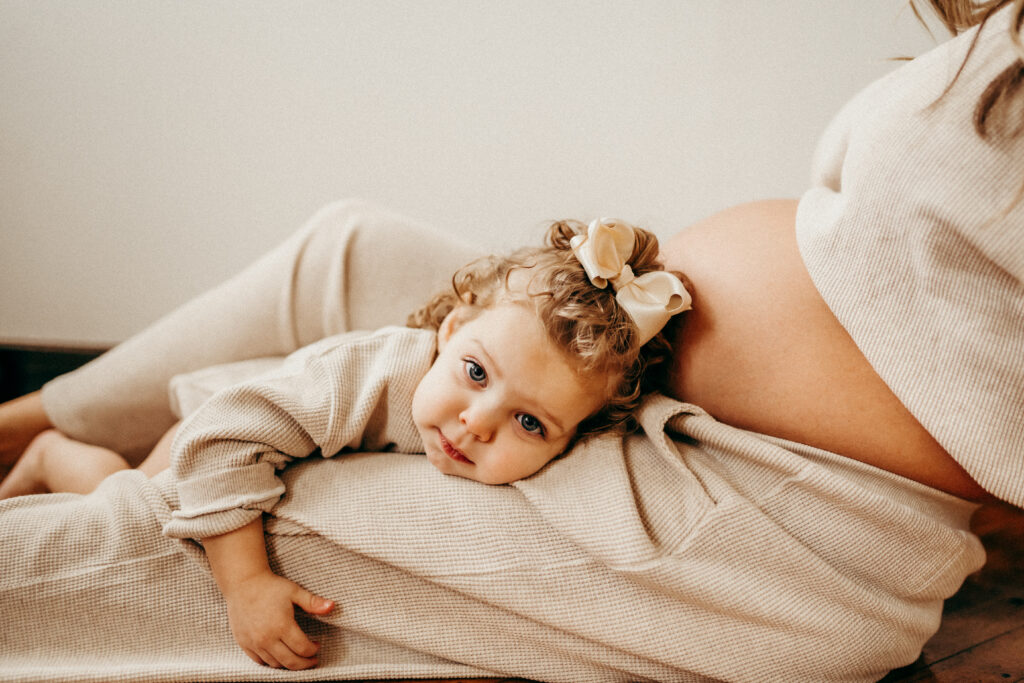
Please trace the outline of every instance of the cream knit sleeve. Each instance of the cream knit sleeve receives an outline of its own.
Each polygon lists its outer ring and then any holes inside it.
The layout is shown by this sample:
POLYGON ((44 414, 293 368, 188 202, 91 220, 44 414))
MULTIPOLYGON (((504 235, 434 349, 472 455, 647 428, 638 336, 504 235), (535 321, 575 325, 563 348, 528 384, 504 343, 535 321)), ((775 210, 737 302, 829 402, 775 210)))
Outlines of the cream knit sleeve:
POLYGON ((429 331, 387 327, 375 333, 352 333, 324 340, 294 353, 277 372, 217 392, 184 423, 172 447, 172 465, 181 504, 163 530, 165 535, 181 538, 205 538, 235 530, 270 510, 286 491, 277 473, 293 459, 317 454, 328 458, 345 449, 421 452, 422 445, 411 417, 411 398, 420 378, 427 372, 435 354, 435 335, 429 331))

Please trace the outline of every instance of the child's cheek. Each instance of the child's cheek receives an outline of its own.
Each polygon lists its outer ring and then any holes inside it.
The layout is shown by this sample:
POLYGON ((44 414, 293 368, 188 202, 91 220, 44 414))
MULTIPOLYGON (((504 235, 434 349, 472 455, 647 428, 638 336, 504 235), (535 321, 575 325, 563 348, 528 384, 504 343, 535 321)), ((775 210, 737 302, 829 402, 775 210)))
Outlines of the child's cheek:
POLYGON ((412 402, 412 418, 414 423, 418 428, 423 429, 430 425, 430 412, 431 400, 428 380, 430 373, 428 373, 420 382, 415 389, 412 402))

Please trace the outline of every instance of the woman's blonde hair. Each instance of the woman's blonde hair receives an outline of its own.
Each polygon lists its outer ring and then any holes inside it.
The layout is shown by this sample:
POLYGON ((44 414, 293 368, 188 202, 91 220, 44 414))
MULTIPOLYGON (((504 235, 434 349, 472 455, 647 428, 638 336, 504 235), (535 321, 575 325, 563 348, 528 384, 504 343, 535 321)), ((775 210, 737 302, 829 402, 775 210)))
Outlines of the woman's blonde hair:
MULTIPOLYGON (((549 226, 545 247, 523 248, 503 256, 484 257, 468 264, 454 274, 451 287, 437 294, 422 308, 408 317, 407 326, 437 330, 446 316, 458 306, 465 306, 470 317, 501 302, 524 302, 532 304, 551 341, 564 352, 574 368, 587 378, 601 377, 614 378, 607 402, 599 411, 582 422, 577 429, 576 438, 605 431, 624 433, 637 428, 633 414, 645 394, 663 388, 665 372, 652 372, 668 360, 672 348, 663 330, 641 347, 639 330, 626 311, 619 306, 612 287, 601 289, 592 284, 570 246, 570 238, 585 231, 586 225, 576 221, 557 221, 549 226)), ((657 237, 645 230, 634 227, 636 241, 629 264, 636 276, 664 268, 658 261, 659 250, 657 237)))
MULTIPOLYGON (((989 83, 977 102, 973 119, 975 129, 982 138, 986 138, 995 130, 1010 137, 1016 137, 1022 133, 1020 108, 1024 102, 1024 44, 1021 37, 1021 30, 1024 23, 1024 0, 927 0, 928 5, 951 34, 955 35, 974 26, 983 27, 993 14, 1009 4, 1013 4, 1009 30, 1010 37, 1018 54, 1017 58, 1008 65, 989 83)), ((958 71, 942 95, 949 91, 960 77, 976 45, 981 32, 979 28, 958 71)), ((911 7, 915 15, 924 23, 918 8, 918 0, 910 0, 911 7)))

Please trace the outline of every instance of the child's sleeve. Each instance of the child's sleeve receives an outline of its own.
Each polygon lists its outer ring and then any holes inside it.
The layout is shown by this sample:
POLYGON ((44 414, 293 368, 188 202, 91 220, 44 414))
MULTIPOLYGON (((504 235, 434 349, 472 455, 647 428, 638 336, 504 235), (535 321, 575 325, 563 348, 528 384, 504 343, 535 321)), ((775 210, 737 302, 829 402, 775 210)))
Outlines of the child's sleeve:
POLYGON ((412 394, 435 354, 433 335, 419 330, 399 330, 392 333, 356 334, 322 342, 292 354, 278 371, 253 381, 230 387, 214 395, 184 422, 172 447, 172 468, 181 504, 163 530, 168 537, 203 538, 220 535, 246 525, 276 504, 286 489, 276 473, 294 459, 316 454, 329 457, 344 449, 419 451, 421 443, 411 416, 412 394))

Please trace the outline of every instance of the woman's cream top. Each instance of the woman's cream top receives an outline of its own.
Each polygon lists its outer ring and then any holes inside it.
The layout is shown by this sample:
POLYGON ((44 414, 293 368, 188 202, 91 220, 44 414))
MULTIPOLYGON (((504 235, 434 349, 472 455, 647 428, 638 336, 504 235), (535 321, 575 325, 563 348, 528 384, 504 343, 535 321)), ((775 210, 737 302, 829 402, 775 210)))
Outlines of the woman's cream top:
MULTIPOLYGON (((965 33, 875 82, 842 109, 819 142, 813 172, 813 187, 800 200, 796 224, 798 244, 807 269, 823 298, 878 374, 930 434, 991 494, 1024 507, 1024 200, 1024 135, 979 137, 973 126, 974 107, 988 83, 1018 56, 1007 33, 1009 13, 1004 9, 990 20, 953 88, 943 94, 964 60, 977 29, 965 33)), ((1024 111, 1018 110, 1014 125, 1024 127, 1024 111)))

